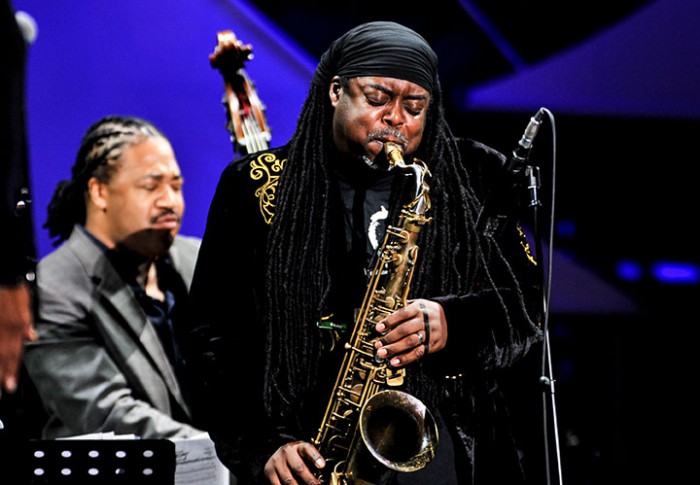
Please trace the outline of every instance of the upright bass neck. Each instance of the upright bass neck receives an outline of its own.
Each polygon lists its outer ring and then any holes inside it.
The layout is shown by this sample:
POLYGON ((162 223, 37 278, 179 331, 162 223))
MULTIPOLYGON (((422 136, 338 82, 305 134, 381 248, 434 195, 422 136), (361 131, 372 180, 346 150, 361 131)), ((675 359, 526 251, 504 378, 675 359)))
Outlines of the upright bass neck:
POLYGON ((216 33, 218 42, 213 53, 209 57, 211 66, 219 71, 223 78, 224 84, 224 91, 222 102, 226 108, 227 122, 226 127, 232 141, 234 152, 240 155, 245 155, 269 148, 271 133, 265 114, 265 107, 258 96, 255 86, 243 67, 245 62, 253 58, 251 45, 242 43, 230 29, 216 33))

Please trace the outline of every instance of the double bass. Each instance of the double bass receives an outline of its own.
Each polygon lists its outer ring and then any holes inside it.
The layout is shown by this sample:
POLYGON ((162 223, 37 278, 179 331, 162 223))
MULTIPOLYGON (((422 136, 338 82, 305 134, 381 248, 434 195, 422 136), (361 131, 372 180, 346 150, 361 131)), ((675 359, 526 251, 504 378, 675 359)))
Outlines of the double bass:
POLYGON ((269 148, 271 133, 266 117, 265 107, 258 96, 254 83, 247 74, 244 68, 245 62, 253 59, 252 44, 243 44, 231 30, 224 30, 217 33, 217 43, 214 52, 209 55, 210 65, 219 71, 223 78, 224 84, 224 91, 222 102, 226 108, 227 122, 226 128, 229 133, 235 154, 244 155, 269 148))

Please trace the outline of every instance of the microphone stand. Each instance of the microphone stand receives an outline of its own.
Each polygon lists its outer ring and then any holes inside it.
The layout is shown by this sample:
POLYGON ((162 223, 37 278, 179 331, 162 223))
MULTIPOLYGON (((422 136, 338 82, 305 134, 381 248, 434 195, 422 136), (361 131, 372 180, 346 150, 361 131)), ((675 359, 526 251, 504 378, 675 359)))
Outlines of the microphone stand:
POLYGON ((504 167, 504 174, 502 179, 494 184, 486 195, 477 219, 477 227, 486 232, 493 234, 500 227, 499 219, 509 217, 500 213, 507 209, 493 201, 504 195, 503 191, 526 185, 529 198, 528 207, 531 219, 539 279, 542 291, 543 344, 542 365, 542 374, 538 381, 543 387, 543 418, 544 450, 546 473, 546 485, 552 485, 552 465, 550 461, 549 428, 550 423, 547 396, 551 402, 551 424, 554 432, 558 485, 563 484, 556 406, 549 331, 549 304, 551 289, 551 279, 553 236, 556 155, 556 131, 552 113, 542 106, 530 120, 522 136, 504 167), (552 128, 553 149, 552 194, 549 234, 549 258, 547 262, 547 278, 545 278, 543 251, 539 228, 540 224, 538 210, 541 205, 538 193, 540 186, 540 169, 528 162, 534 139, 545 115, 549 116, 552 128))
MULTIPOLYGON (((548 406, 547 397, 549 397, 552 410, 551 421, 555 443, 557 473, 558 483, 562 485, 562 474, 561 459, 554 384, 550 341, 549 336, 549 291, 551 284, 545 285, 545 276, 543 260, 538 265, 539 278, 542 284, 543 345, 542 364, 542 375, 539 380, 543 387, 543 413, 546 483, 551 485, 553 483, 551 478, 552 468, 550 461, 550 448, 548 435, 549 423, 547 410, 548 406)), ((538 210, 541 205, 538 193, 540 185, 540 172, 539 167, 532 165, 526 165, 523 170, 529 198, 528 208, 530 212, 536 255, 541 256, 543 252, 539 228, 539 217, 538 210)), ((552 268, 550 263, 547 268, 552 268)), ((552 247, 550 240, 550 252, 552 247)))

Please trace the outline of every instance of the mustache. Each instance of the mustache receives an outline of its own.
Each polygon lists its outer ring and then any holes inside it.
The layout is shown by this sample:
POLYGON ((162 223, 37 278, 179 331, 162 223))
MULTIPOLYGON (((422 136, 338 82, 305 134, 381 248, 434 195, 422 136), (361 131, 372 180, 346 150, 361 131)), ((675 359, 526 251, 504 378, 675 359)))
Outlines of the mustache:
POLYGON ((157 215, 151 218, 149 221, 152 225, 158 222, 162 219, 175 217, 178 223, 181 223, 182 216, 172 209, 164 209, 157 215))
POLYGON ((396 142, 404 148, 408 145, 408 141, 405 137, 400 130, 397 130, 389 128, 383 128, 383 129, 370 132, 368 135, 367 140, 368 141, 378 140, 383 142, 388 141, 392 141, 396 142))

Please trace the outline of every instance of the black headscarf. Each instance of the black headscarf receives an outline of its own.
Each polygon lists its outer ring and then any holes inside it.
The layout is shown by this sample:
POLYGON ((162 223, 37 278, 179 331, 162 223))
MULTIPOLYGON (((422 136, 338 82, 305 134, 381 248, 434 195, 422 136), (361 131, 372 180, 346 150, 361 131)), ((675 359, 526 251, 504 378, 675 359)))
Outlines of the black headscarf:
POLYGON ((326 87, 333 76, 337 75, 346 77, 375 76, 396 78, 412 82, 421 86, 432 93, 436 81, 437 63, 437 56, 424 38, 413 30, 394 22, 386 21, 375 21, 362 24, 352 29, 332 43, 329 48, 322 56, 313 77, 314 84, 326 87))

